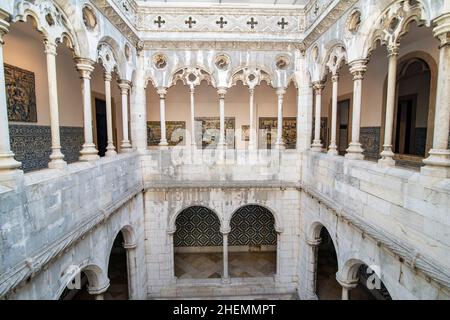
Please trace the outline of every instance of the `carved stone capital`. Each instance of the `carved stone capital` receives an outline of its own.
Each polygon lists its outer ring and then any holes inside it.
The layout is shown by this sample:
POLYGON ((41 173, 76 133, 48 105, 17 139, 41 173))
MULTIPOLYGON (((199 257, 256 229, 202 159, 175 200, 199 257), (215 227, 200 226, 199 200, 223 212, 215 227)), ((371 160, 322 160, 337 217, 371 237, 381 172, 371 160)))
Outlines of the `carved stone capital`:
POLYGON ((6 20, 7 16, 4 12, 0 10, 0 45, 3 45, 4 43, 3 36, 7 34, 9 31, 10 25, 6 20))
POLYGON ((324 90, 325 85, 323 81, 315 81, 317 82, 313 82, 313 88, 315 92, 316 95, 321 95, 322 93, 323 88, 324 90))
POLYGON ((358 284, 358 279, 343 279, 339 272, 336 275, 336 279, 338 283, 342 286, 342 288, 349 290, 354 289, 358 284))
POLYGON ((321 241, 321 240, 319 237, 318 239, 314 238, 314 239, 309 238, 305 240, 309 246, 315 247, 319 245, 320 245, 321 241))
POLYGON ((367 69, 367 60, 365 59, 359 59, 361 60, 356 60, 350 63, 350 72, 353 76, 353 80, 355 81, 358 80, 362 80, 367 69))
POLYGON ((122 95, 127 95, 130 89, 131 89, 132 83, 130 81, 122 79, 121 79, 119 80, 118 81, 118 86, 120 90, 122 95))
POLYGON ((161 88, 157 88, 157 93, 160 97, 160 99, 165 99, 165 97, 167 93, 167 88, 163 87, 159 87, 161 88))
POLYGON ((106 71, 104 73, 104 80, 108 82, 111 82, 112 80, 112 76, 110 72, 106 71))
POLYGON ((387 46, 388 56, 389 57, 394 56, 398 56, 399 54, 399 45, 397 44, 391 44, 387 46))
POLYGON ((227 88, 221 87, 219 88, 218 88, 217 92, 219 96, 220 99, 224 99, 227 92, 227 88))
POLYGON ((435 26, 433 30, 434 36, 439 39, 441 47, 450 45, 450 13, 447 13, 442 15, 434 20, 435 26))
POLYGON ((91 79, 91 75, 94 70, 94 66, 95 62, 93 60, 86 58, 77 58, 75 59, 76 63, 76 68, 78 72, 79 72, 82 79, 91 79))
POLYGON ((339 73, 336 73, 332 75, 331 78, 332 82, 338 82, 339 78, 339 73))
POLYGON ((286 92, 285 88, 277 88, 276 93, 278 96, 282 98, 283 96, 286 92))
POLYGON ((57 54, 57 44, 54 42, 48 39, 45 39, 44 42, 45 52, 46 54, 50 54, 56 56, 57 54))

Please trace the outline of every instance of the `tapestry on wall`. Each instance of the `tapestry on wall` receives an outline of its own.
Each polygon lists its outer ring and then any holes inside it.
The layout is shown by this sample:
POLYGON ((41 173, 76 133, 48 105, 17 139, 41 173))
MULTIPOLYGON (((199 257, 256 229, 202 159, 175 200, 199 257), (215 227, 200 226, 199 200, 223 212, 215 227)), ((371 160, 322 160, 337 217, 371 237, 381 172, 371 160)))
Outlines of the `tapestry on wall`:
MULTIPOLYGON (((208 148, 215 148, 219 142, 220 128, 220 117, 195 117, 195 123, 196 139, 197 145, 201 145, 203 149, 208 148)), ((225 141, 228 149, 235 149, 235 117, 225 117, 225 141)))
POLYGON ((242 125, 241 128, 242 133, 241 134, 241 140, 244 141, 250 141, 250 126, 248 125, 242 125))
MULTIPOLYGON (((259 117, 259 123, 258 144, 260 149, 272 149, 276 142, 278 120, 276 117, 259 117)), ((296 149, 296 117, 284 117, 283 120, 283 132, 282 134, 286 149, 296 149)))
POLYGON ((6 64, 4 64, 5 82, 6 93, 7 97, 8 121, 27 122, 37 122, 37 120, 35 86, 35 77, 34 73, 17 67, 6 64))
MULTIPOLYGON (((185 137, 186 131, 186 121, 166 121, 166 136, 169 146, 185 145, 186 135, 185 137)), ((156 146, 160 143, 161 135, 161 130, 160 121, 147 121, 147 128, 148 146, 156 146)))

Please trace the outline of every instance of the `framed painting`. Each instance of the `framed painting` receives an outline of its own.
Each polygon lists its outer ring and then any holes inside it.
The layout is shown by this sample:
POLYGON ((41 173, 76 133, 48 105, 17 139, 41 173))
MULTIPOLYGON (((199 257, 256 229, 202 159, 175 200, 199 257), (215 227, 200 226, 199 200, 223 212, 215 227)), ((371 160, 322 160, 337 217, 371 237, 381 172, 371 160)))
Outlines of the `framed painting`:
POLYGON ((8 121, 27 122, 37 122, 36 102, 35 85, 35 77, 34 73, 8 64, 4 64, 5 76, 5 84, 7 99, 8 121))

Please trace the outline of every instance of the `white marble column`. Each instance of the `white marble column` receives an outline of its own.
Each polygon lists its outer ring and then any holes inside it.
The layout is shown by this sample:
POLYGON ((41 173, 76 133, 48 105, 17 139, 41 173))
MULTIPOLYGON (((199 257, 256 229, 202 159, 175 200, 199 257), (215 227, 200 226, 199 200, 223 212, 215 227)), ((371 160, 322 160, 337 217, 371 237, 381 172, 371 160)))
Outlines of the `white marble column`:
POLYGON ((77 61, 76 67, 80 74, 82 82, 83 109, 84 127, 84 143, 80 152, 80 161, 91 161, 95 160, 99 158, 97 149, 93 141, 92 115, 91 96, 91 89, 90 84, 91 74, 95 68, 93 66, 95 62, 89 59, 77 58, 76 63, 77 61))
POLYGON ((361 106, 362 102, 362 82, 364 74, 367 68, 367 60, 356 60, 350 64, 350 71, 353 76, 354 85, 353 92, 353 100, 352 123, 352 128, 351 141, 346 153, 345 157, 349 159, 356 160, 364 160, 363 150, 361 146, 360 139, 361 106))
POLYGON ((104 75, 105 87, 106 112, 107 128, 107 144, 105 156, 107 156, 107 157, 116 155, 117 153, 115 149, 113 138, 113 122, 112 117, 111 94, 111 83, 112 77, 110 73, 106 72, 105 73, 104 75))
POLYGON ((192 149, 196 149, 196 143, 195 124, 195 89, 194 85, 190 85, 190 107, 191 127, 191 145, 192 149))
POLYGON ((388 47, 389 66, 388 69, 387 98, 386 103, 385 126, 384 141, 383 150, 381 153, 381 159, 377 162, 381 165, 386 166, 393 166, 395 165, 393 149, 392 142, 393 130, 396 90, 397 65, 398 49, 398 45, 392 45, 388 47))
POLYGON ((446 13, 435 20, 436 27, 433 30, 434 34, 440 41, 440 54, 438 72, 438 78, 435 113, 434 127, 433 146, 429 153, 429 157, 423 161, 426 165, 420 171, 424 174, 439 177, 450 178, 450 151, 448 147, 449 140, 448 140, 450 124, 449 122, 450 114, 450 13, 446 13))
POLYGON ((166 148, 168 145, 166 134, 166 130, 165 107, 165 99, 167 92, 167 88, 158 88, 157 92, 160 98, 160 119, 161 137, 159 145, 162 148, 166 148))
POLYGON ((331 77, 332 81, 332 103, 331 126, 331 136, 328 154, 333 155, 338 155, 337 146, 336 135, 337 137, 337 115, 338 93, 338 83, 339 77, 338 72, 331 77))
POLYGON ((249 140, 248 149, 251 150, 255 150, 256 148, 256 131, 255 127, 254 110, 254 88, 250 88, 249 91, 249 140))
POLYGON ((146 93, 146 84, 145 67, 144 54, 142 46, 140 42, 137 52, 137 64, 135 73, 133 78, 133 82, 130 99, 130 125, 131 141, 133 148, 142 154, 147 152, 147 116, 146 93))
POLYGON ((14 153, 11 151, 10 142, 7 106, 4 71, 3 58, 3 46, 4 42, 3 39, 4 35, 8 32, 9 28, 9 23, 5 20, 7 17, 0 9, 0 83, 3 85, 0 85, 0 174, 7 173, 11 173, 17 170, 22 164, 14 159, 14 153))
POLYGON ((280 88, 276 90, 278 104, 277 113, 277 137, 275 145, 276 150, 277 149, 285 149, 285 146, 283 138, 283 98, 286 91, 284 88, 280 88))
POLYGON ((316 292, 317 267, 318 253, 318 248, 321 242, 321 239, 308 239, 306 240, 308 247, 308 252, 307 273, 306 286, 307 296, 312 300, 317 300, 318 298, 316 292))
POLYGON ((313 143, 311 146, 311 150, 315 152, 321 152, 322 150, 322 145, 320 137, 321 121, 321 100, 322 92, 324 87, 324 83, 322 82, 314 82, 313 85, 315 96, 315 105, 314 138, 313 143))
POLYGON ((225 229, 227 230, 221 230, 221 232, 223 236, 223 271, 222 282, 225 283, 230 283, 230 279, 228 267, 228 235, 230 231, 230 229, 225 229))
POLYGON ((122 116, 122 123, 123 139, 121 143, 121 153, 131 152, 132 148, 131 144, 129 140, 128 113, 128 95, 130 91, 131 87, 131 82, 126 80, 121 79, 118 84, 121 94, 122 116))
POLYGON ((219 103, 220 115, 220 134, 219 141, 217 147, 220 148, 224 149, 226 147, 225 136, 225 95, 228 89, 224 88, 218 88, 219 103))
POLYGON ((65 156, 61 153, 60 136, 59 114, 58 101, 57 82, 56 67, 56 51, 57 45, 53 42, 47 40, 44 42, 47 64, 47 72, 49 95, 50 120, 51 124, 51 147, 52 151, 50 157, 50 161, 48 165, 49 168, 63 168, 68 164, 63 160, 65 156))

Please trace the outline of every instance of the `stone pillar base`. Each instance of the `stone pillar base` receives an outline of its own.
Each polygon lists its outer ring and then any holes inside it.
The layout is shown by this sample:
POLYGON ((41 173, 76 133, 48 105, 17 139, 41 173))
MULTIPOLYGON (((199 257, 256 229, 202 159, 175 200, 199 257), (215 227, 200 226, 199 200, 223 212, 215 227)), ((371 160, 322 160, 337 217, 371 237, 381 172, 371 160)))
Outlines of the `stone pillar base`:
POLYGON ((59 159, 52 159, 48 164, 48 168, 53 169, 61 169, 67 166, 67 163, 61 158, 57 158, 59 159))
POLYGON ((283 150, 286 149, 285 144, 282 142, 277 142, 275 145, 275 149, 283 150))
POLYGON ((345 155, 346 158, 352 160, 362 160, 364 159, 363 150, 360 143, 352 143, 354 142, 350 143, 349 147, 346 151, 348 152, 345 155))
POLYGON ((425 175, 442 178, 450 178, 450 150, 446 149, 445 150, 437 149, 431 149, 429 153, 430 155, 428 158, 423 160, 425 166, 421 168, 421 173, 425 175))
POLYGON ((316 152, 322 152, 322 147, 323 147, 320 141, 315 140, 311 146, 311 151, 316 152))
POLYGON ((7 172, 13 172, 17 170, 17 169, 21 167, 21 163, 15 160, 14 158, 14 154, 11 152, 7 153, 0 154, 0 173, 7 172))
POLYGON ((80 152, 81 156, 79 158, 80 161, 94 161, 98 159, 99 159, 98 151, 95 146, 94 144, 84 144, 81 151, 80 152))
POLYGON ((330 146, 328 152, 326 152, 330 155, 337 156, 339 154, 337 150, 337 147, 335 146, 330 146))

